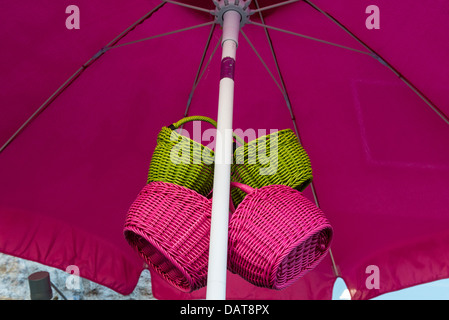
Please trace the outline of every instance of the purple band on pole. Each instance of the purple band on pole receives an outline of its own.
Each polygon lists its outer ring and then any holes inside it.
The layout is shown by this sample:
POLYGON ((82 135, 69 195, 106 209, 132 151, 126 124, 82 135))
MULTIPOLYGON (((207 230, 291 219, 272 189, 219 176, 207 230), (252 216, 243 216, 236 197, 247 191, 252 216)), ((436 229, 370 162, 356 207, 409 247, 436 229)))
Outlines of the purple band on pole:
POLYGON ((229 57, 225 57, 221 62, 221 69, 220 76, 220 80, 224 78, 229 78, 233 80, 234 80, 234 73, 235 65, 235 61, 233 58, 229 57))

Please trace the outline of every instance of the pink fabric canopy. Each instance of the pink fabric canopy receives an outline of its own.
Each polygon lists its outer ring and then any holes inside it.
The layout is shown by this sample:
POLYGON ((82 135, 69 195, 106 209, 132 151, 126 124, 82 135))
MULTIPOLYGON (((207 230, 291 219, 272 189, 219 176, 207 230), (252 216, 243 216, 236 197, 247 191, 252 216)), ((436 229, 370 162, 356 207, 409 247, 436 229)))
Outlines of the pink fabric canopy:
MULTIPOLYGON (((353 299, 368 299, 384 293, 449 276, 449 126, 443 119, 449 112, 449 44, 447 40, 449 2, 445 1, 375 1, 380 10, 380 29, 368 30, 365 24, 367 1, 312 0, 313 4, 329 16, 303 1, 264 11, 265 24, 368 52, 362 42, 381 58, 273 30, 269 33, 292 108, 290 113, 283 95, 245 38, 241 36, 236 58, 234 127, 244 129, 294 129, 294 121, 311 160, 318 203, 334 228, 332 251, 338 275, 344 279, 353 299), (380 288, 369 289, 366 284, 370 264, 379 267, 380 288), (360 40, 356 40, 329 17, 336 20, 360 40)), ((78 266, 80 275, 126 295, 132 292, 144 267, 143 262, 123 238, 123 224, 127 210, 145 184, 149 165, 159 129, 183 117, 211 28, 207 26, 100 52, 104 48, 212 21, 212 15, 169 3, 149 14, 161 1, 144 0, 121 1, 79 0, 80 29, 67 30, 65 23, 67 2, 29 1, 10 1, 2 3, 0 13, 2 51, 0 139, 0 147, 42 106, 41 111, 0 153, 0 251, 65 270, 70 264, 78 266)), ((228 299, 330 299, 336 277, 331 259, 328 255, 316 268, 287 289, 279 291, 257 288, 236 275, 228 274, 228 299)), ((187 115, 217 116, 220 49, 211 56, 222 32, 217 25, 205 56, 204 72, 194 92, 187 115)), ((245 25, 243 30, 277 81, 281 83, 264 29, 255 25, 245 25)), ((179 292, 152 273, 153 296, 162 299, 193 299, 206 297, 204 288, 191 294, 179 292)), ((213 9, 212 1, 189 1, 194 5, 213 9)), ((261 8, 278 2, 259 0, 261 8)), ((303 193, 314 200, 309 186, 303 193)), ((256 13, 251 20, 262 22, 256 13)))

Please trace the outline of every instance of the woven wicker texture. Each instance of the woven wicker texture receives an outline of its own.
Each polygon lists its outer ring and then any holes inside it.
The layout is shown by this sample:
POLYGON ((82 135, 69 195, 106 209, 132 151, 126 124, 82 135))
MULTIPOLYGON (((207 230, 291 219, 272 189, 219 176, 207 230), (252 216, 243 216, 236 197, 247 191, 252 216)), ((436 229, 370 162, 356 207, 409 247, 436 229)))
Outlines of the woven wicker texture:
POLYGON ((150 182, 141 191, 129 210, 125 221, 124 234, 127 241, 145 261, 152 268, 173 286, 184 292, 190 292, 206 285, 210 230, 211 200, 187 188, 173 184, 162 182, 150 182))
MULTIPOLYGON (((214 167, 213 160, 214 152, 210 149, 197 142, 186 137, 167 127, 163 127, 158 135, 157 144, 152 156, 147 182, 156 181, 160 181, 172 183, 194 190, 202 195, 206 195, 212 190, 214 167)), ((199 116, 187 117, 173 124, 173 127, 177 129, 183 124, 190 121, 206 121, 216 127, 216 122, 210 118, 199 116)))
MULTIPOLYGON (((285 129, 259 138, 252 141, 237 148, 234 153, 234 163, 232 167, 232 181, 240 182, 255 188, 260 188, 264 186, 280 184, 289 186, 300 191, 304 190, 308 186, 312 180, 312 170, 310 160, 306 152, 299 142, 297 137, 291 129, 285 129)), ((234 203, 237 206, 243 199, 245 194, 235 187, 231 192, 234 203)))
POLYGON ((256 286, 279 290, 289 286, 317 265, 327 254, 333 234, 333 230, 327 219, 319 208, 306 198, 298 191, 290 187, 282 185, 275 185, 254 189, 238 183, 231 183, 248 193, 231 217, 229 227, 228 269, 256 286))

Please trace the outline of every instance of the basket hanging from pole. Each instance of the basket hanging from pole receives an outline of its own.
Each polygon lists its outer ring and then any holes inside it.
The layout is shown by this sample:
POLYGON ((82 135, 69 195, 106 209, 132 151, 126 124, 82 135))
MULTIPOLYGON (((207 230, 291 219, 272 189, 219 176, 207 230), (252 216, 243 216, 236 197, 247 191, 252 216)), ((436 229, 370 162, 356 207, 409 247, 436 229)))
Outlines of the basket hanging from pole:
POLYGON ((209 123, 216 127, 216 121, 207 117, 199 116, 193 116, 184 118, 168 127, 163 127, 159 133, 157 140, 157 145, 153 153, 148 175, 148 183, 154 181, 160 181, 172 183, 191 189, 203 195, 207 195, 211 191, 213 184, 214 165, 213 162, 214 152, 200 143, 193 140, 176 132, 179 127, 184 124, 191 121, 204 121, 209 123))
POLYGON ((155 271, 171 285, 184 292, 189 292, 205 287, 207 280, 207 274, 210 230, 211 208, 212 204, 211 200, 190 189, 174 184, 159 181, 148 183, 141 191, 127 213, 124 229, 124 236, 131 247, 135 249, 143 260, 155 271))
POLYGON ((272 185, 254 189, 239 183, 231 183, 232 187, 237 187, 247 195, 232 214, 229 225, 228 266, 228 270, 239 275, 252 284, 261 287, 280 290, 287 287, 318 265, 328 252, 333 234, 333 229, 323 212, 297 190, 285 185, 272 185))

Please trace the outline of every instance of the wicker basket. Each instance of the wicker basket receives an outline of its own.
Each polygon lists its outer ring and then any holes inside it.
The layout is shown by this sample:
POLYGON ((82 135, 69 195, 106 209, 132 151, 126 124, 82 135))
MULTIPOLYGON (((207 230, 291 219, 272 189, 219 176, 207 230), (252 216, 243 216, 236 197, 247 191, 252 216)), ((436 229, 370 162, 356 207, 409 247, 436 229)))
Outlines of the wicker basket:
POLYGON ((232 186, 237 187, 247 194, 230 218, 229 227, 228 268, 231 272, 239 274, 243 278, 256 286, 273 289, 283 289, 290 285, 316 266, 328 252, 333 233, 333 229, 320 209, 318 208, 298 191, 285 185, 274 185, 255 189, 239 183, 232 183, 232 186))
POLYGON ((150 182, 141 191, 131 206, 126 217, 124 229, 125 240, 134 248, 147 264, 172 285, 182 291, 189 292, 199 289, 206 285, 210 232, 211 200, 187 188, 173 184, 162 182, 150 182))
POLYGON ((214 151, 191 139, 176 132, 175 129, 188 122, 193 121, 206 121, 216 127, 216 122, 210 118, 199 116, 193 116, 184 118, 168 127, 163 127, 159 133, 157 140, 157 144, 152 157, 148 175, 148 182, 156 181, 160 181, 172 183, 189 188, 203 195, 207 195, 212 190, 214 167, 213 161, 214 151), (183 154, 183 159, 176 156, 186 150, 190 151, 188 155, 183 154))
MULTIPOLYGON (((259 138, 252 141, 237 148, 234 153, 234 163, 232 167, 232 181, 240 182, 255 188, 259 188, 270 185, 275 185, 280 184, 289 186, 300 191, 304 190, 308 186, 312 180, 312 170, 310 160, 306 152, 299 142, 297 137, 291 129, 285 129, 259 138), (261 155, 266 155, 266 159, 261 159, 261 155)), ((236 206, 242 201, 245 195, 241 190, 234 188, 232 191, 232 198, 236 206)))

